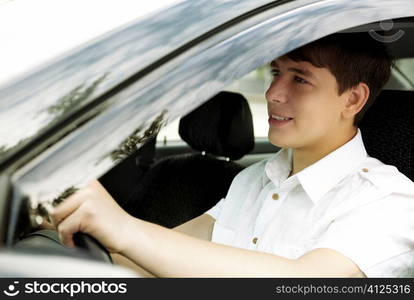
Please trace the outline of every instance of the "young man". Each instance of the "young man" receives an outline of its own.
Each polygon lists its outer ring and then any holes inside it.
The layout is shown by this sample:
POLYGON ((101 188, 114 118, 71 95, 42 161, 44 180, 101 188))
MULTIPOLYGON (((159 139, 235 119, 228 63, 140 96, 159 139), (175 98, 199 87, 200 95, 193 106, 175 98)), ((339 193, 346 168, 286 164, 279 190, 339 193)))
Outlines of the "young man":
POLYGON ((327 277, 400 276, 413 265, 406 254, 414 249, 414 184, 394 167, 385 165, 376 159, 368 157, 357 124, 363 113, 374 100, 389 77, 391 62, 382 45, 364 34, 350 35, 333 35, 296 50, 272 62, 274 79, 266 94, 269 117, 269 140, 283 149, 273 157, 248 167, 235 178, 226 197, 205 214, 171 230, 132 217, 122 210, 98 182, 94 182, 68 199, 55 210, 54 217, 64 243, 73 246, 72 235, 78 231, 89 233, 100 241, 111 252, 124 256, 156 276, 177 277, 327 277))

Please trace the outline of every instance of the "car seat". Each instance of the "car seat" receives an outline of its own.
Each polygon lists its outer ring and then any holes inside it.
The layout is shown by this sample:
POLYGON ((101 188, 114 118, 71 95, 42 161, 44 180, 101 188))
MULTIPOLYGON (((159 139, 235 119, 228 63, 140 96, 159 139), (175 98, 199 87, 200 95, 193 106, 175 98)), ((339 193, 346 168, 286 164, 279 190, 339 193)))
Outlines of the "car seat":
POLYGON ((150 139, 133 154, 125 159, 105 174, 99 179, 100 182, 111 195, 118 203, 122 207, 126 209, 125 204, 134 191, 137 182, 139 182, 154 161, 154 157, 156 137, 155 135, 154 137, 150 139))
POLYGON ((383 90, 372 106, 366 113, 360 124, 360 128, 367 151, 369 155, 378 159, 384 163, 396 166, 398 170, 414 181, 414 92, 408 91, 383 90))
POLYGON ((232 161, 239 159, 251 151, 254 147, 254 138, 252 116, 248 103, 242 95, 228 92, 221 92, 210 100, 181 119, 179 126, 179 133, 182 139, 198 153, 192 153, 173 155, 161 158, 152 165, 138 184, 132 196, 128 199, 125 209, 133 216, 170 228, 174 227, 202 214, 217 203, 221 198, 225 197, 233 179, 244 167, 232 161))

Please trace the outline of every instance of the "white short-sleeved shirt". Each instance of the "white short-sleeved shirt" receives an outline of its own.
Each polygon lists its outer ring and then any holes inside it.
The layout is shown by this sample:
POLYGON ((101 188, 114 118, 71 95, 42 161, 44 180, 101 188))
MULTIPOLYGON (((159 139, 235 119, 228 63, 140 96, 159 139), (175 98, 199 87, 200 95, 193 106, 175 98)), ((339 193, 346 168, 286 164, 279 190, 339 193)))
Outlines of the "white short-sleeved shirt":
POLYGON ((307 168, 288 178, 292 163, 292 152, 288 149, 282 149, 273 157, 250 166, 238 174, 233 181, 226 197, 206 213, 210 215, 216 220, 212 235, 212 241, 232 246, 266 252, 292 259, 297 258, 316 248, 329 248, 337 251, 354 261, 367 277, 407 277, 414 276, 414 183, 392 166, 386 165, 378 160, 368 156, 363 143, 360 130, 352 140, 307 168))

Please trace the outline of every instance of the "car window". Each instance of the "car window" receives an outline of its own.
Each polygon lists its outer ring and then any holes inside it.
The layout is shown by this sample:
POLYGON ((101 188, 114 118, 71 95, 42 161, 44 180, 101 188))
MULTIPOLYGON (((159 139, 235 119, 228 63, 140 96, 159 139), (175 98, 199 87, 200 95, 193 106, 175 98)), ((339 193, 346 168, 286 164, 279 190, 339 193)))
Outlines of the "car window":
POLYGON ((407 89, 414 90, 414 59, 412 58, 404 58, 406 59, 401 59, 397 61, 396 62, 396 69, 398 69, 400 73, 404 76, 406 81, 407 81, 407 89))
MULTIPOLYGON (((267 64, 254 70, 225 88, 224 90, 243 94, 248 101, 252 113, 254 126, 254 133, 256 138, 266 138, 268 130, 266 101, 264 95, 264 94, 271 81, 270 67, 267 64)), ((169 124, 165 127, 161 129, 157 137, 157 143, 163 145, 168 145, 183 142, 178 133, 179 119, 169 124)))
MULTIPOLYGON (((268 129, 266 101, 264 95, 271 82, 270 66, 264 65, 249 73, 240 79, 228 86, 223 90, 240 93, 244 95, 248 101, 253 117, 255 139, 262 139, 267 138, 268 129)), ((397 60, 393 69, 391 77, 388 83, 386 84, 385 89, 402 90, 414 90, 414 58, 406 58, 397 60)), ((183 143, 178 133, 179 120, 176 120, 161 129, 157 137, 157 143, 160 145, 168 145, 172 144, 183 143)))
POLYGON ((235 82, 227 88, 227 90, 243 94, 248 101, 252 113, 253 119, 255 138, 267 138, 268 132, 268 116, 266 102, 264 95, 271 82, 272 78, 269 65, 260 67, 235 82))

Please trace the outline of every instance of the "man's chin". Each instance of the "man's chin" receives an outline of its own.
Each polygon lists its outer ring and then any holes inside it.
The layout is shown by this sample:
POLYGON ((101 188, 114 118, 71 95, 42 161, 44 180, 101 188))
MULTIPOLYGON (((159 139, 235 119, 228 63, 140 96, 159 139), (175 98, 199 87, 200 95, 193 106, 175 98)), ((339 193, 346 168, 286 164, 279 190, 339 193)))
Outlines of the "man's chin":
POLYGON ((271 135, 269 133, 268 138, 270 143, 275 146, 279 148, 289 148, 291 147, 291 143, 285 139, 283 139, 279 136, 275 137, 277 136, 271 135))

